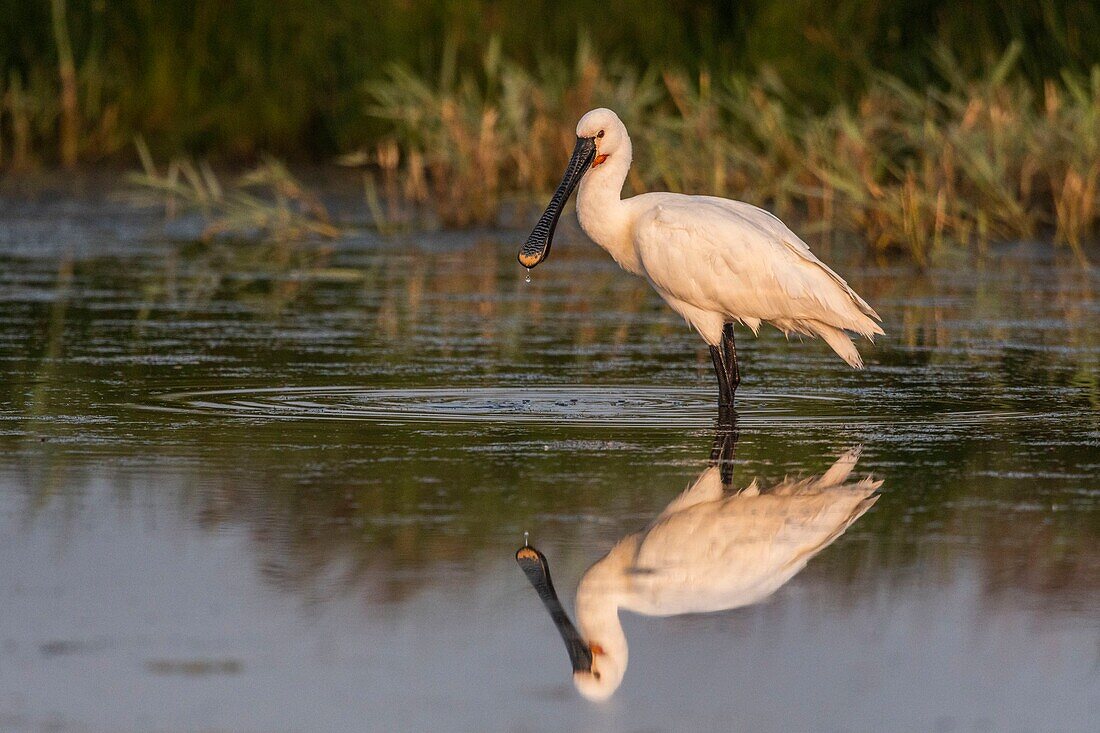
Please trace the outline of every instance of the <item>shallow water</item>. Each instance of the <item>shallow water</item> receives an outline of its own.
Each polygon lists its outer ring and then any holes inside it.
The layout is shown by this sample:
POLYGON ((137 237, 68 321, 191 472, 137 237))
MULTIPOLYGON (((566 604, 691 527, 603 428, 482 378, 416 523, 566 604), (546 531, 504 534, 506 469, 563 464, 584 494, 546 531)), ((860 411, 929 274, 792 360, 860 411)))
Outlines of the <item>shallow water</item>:
POLYGON ((716 730, 1086 731, 1100 718, 1100 327, 1097 276, 1023 245, 921 274, 818 248, 883 315, 888 336, 864 351, 867 371, 851 372, 818 342, 787 343, 773 331, 739 338, 744 372, 731 486, 771 486, 789 475, 819 475, 847 449, 864 446, 853 476, 882 479, 880 499, 764 602, 732 610, 663 617, 622 614, 630 657, 622 685, 607 703, 589 703, 572 688, 567 653, 513 556, 525 533, 547 556, 567 608, 586 569, 628 534, 641 530, 708 467, 712 445, 713 375, 702 344, 638 282, 568 231, 529 285, 514 258, 516 234, 425 235, 394 242, 361 235, 334 246, 222 243, 206 246, 149 236, 151 221, 120 222, 118 212, 8 206, 0 245, 0 731, 716 730))

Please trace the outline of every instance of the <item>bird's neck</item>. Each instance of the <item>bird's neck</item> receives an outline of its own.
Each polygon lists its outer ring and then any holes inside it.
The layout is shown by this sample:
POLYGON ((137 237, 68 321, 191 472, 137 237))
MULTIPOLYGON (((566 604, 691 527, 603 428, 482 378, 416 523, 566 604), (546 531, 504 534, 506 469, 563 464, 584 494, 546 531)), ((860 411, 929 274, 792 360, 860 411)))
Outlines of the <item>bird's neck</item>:
POLYGON ((643 274, 631 233, 630 206, 620 197, 631 163, 631 150, 628 144, 625 149, 608 157, 605 162, 589 170, 580 183, 577 201, 577 213, 581 227, 588 236, 611 255, 623 268, 635 274, 643 274))
POLYGON ((625 671, 628 659, 628 646, 619 616, 620 599, 625 588, 621 565, 612 553, 586 571, 579 585, 576 598, 576 614, 580 633, 587 642, 596 645, 621 675, 625 671))

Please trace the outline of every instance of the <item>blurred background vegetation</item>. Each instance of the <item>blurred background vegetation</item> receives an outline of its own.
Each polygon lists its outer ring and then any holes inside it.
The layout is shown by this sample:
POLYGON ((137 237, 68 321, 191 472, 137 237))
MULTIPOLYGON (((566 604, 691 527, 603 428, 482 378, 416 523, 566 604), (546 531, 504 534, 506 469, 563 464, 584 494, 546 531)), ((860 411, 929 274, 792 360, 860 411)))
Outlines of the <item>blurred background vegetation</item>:
POLYGON ((19 171, 42 166, 134 162, 136 138, 157 158, 186 155, 237 167, 273 154, 292 162, 355 161, 371 169, 383 200, 430 207, 444 226, 498 223, 512 193, 537 194, 553 187, 575 118, 590 106, 613 106, 640 139, 630 188, 661 187, 740 197, 835 229, 855 231, 879 250, 901 249, 921 260, 944 239, 964 241, 1045 235, 1078 248, 1100 224, 1100 6, 1092 2, 817 0, 764 1, 538 0, 522 3, 480 1, 240 0, 0 0, 0 169, 19 171))
POLYGON ((587 37, 600 56, 637 67, 754 74, 772 68, 796 99, 820 111, 840 101, 855 100, 875 71, 885 71, 914 86, 946 82, 930 53, 939 45, 951 49, 963 72, 975 75, 1016 41, 1023 47, 1018 69, 1037 87, 1067 70, 1083 73, 1100 59, 1100 6, 1088 1, 1052 0, 1024 3, 984 0, 962 4, 945 0, 793 0, 789 1, 605 0, 597 4, 580 0, 532 0, 522 3, 475 0, 278 0, 110 0, 0 0, 0 79, 5 99, 2 129, 9 162, 21 115, 29 118, 27 146, 44 162, 57 162, 63 100, 60 66, 71 56, 76 82, 80 158, 91 161, 127 150, 135 133, 145 135, 155 152, 209 154, 234 159, 266 152, 293 157, 322 157, 363 144, 385 133, 385 126, 364 113, 366 86, 395 61, 433 77, 451 49, 458 68, 477 67, 491 37, 500 41, 504 55, 531 69, 550 59, 573 60, 580 39, 587 37), (59 31, 55 20, 59 11, 67 21, 59 31))

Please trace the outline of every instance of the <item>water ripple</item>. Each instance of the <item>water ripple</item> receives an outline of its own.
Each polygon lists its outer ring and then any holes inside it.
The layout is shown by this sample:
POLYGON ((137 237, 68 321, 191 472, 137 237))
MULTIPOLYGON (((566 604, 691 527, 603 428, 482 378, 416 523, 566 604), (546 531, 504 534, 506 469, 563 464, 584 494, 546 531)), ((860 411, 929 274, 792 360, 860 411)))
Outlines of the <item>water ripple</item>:
MULTIPOLYGON (((155 395, 152 402, 134 406, 142 409, 229 417, 290 420, 334 420, 365 421, 387 424, 458 423, 520 423, 564 426, 603 426, 669 428, 704 428, 713 424, 715 410, 714 395, 707 389, 662 387, 566 386, 390 389, 355 386, 325 386, 188 391, 155 395)), ((891 405, 861 405, 858 400, 832 396, 745 392, 738 392, 738 424, 746 428, 780 424, 918 424, 928 427, 956 427, 1051 415, 1007 409, 968 409, 960 403, 912 403, 902 399, 891 405)))

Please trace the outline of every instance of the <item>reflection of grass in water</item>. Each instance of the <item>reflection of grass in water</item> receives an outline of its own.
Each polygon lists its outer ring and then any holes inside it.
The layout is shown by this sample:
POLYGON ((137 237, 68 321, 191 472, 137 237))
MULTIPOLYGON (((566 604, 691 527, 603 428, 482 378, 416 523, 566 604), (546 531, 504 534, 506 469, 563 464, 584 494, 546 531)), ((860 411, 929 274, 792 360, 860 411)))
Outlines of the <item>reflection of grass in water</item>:
MULTIPOLYGON (((147 476, 153 476, 168 505, 208 529, 244 528, 268 580, 305 597, 360 592, 374 601, 412 593, 440 568, 476 566, 485 553, 498 552, 502 533, 520 542, 524 528, 563 543, 607 543, 638 528, 682 488, 706 458, 706 439, 656 432, 643 441, 623 431, 577 431, 598 448, 570 448, 539 430, 524 434, 443 428, 425 433, 352 424, 264 424, 128 416, 117 404, 170 385, 363 383, 398 378, 411 386, 524 376, 554 380, 576 377, 595 362, 606 366, 618 349, 637 349, 605 383, 652 382, 663 355, 651 354, 673 333, 684 337, 668 361, 680 366, 691 358, 679 345, 698 343, 645 289, 579 243, 565 241, 538 282, 541 297, 530 296, 510 247, 483 240, 445 252, 413 248, 375 253, 354 269, 309 245, 216 242, 177 248, 159 271, 120 265, 116 258, 71 261, 56 272, 53 302, 32 305, 45 338, 27 340, 19 355, 27 367, 0 387, 10 409, 29 418, 23 439, 0 438, 20 452, 31 515, 60 506, 69 522, 80 518, 84 500, 76 487, 100 481, 115 486, 120 506, 149 507, 147 476), (290 326, 329 327, 335 310, 345 335, 310 352, 312 335, 247 340, 290 326), (209 356, 205 364, 156 367, 141 357, 209 356), (140 297, 134 285, 155 280, 163 298, 140 297), (614 527, 574 519, 586 516, 627 517, 614 527), (340 268, 359 272, 359 277, 305 277, 340 268), (99 293, 95 302, 71 296, 91 289, 99 293), (106 321, 99 306, 120 305, 106 321), (98 426, 75 418, 107 419, 98 426), (623 446, 599 448, 608 439, 623 446)), ((866 580, 860 561, 909 568, 949 567, 959 551, 950 538, 965 536, 1001 551, 982 556, 994 590, 1019 577, 1055 604, 1094 568, 1098 516, 1074 479, 1033 482, 1013 475, 1088 464, 1087 446, 1033 448, 1048 437, 1025 423, 999 423, 986 433, 909 450, 901 441, 868 441, 868 467, 888 479, 888 494, 845 542, 867 541, 866 552, 836 551, 826 567, 866 580), (1053 496, 1067 508, 1038 527, 1036 513, 1013 508, 1053 496)), ((1022 262, 997 257, 966 276, 852 273, 895 324, 874 357, 907 378, 927 364, 963 369, 979 363, 973 387, 993 396, 1012 388, 1065 386, 1097 371, 1090 274, 1065 264, 1039 278, 1022 262), (1039 316, 1057 328, 1031 331, 1039 316)), ((738 458, 778 479, 794 465, 808 472, 827 461, 819 444, 848 441, 846 430, 829 426, 793 437, 746 433, 738 458)), ((806 359, 809 348, 773 343, 752 348, 798 362, 801 386, 843 374, 838 361, 806 359)), ((712 378, 700 347, 699 385, 712 378)), ((572 557, 577 573, 593 556, 572 557)), ((864 379, 892 384, 872 369, 864 379)), ((754 370, 766 386, 771 375, 754 370)))
POLYGON ((192 677, 215 675, 237 675, 243 671, 243 663, 236 659, 212 659, 198 658, 196 659, 154 659, 146 661, 145 666, 147 670, 154 674, 161 675, 176 675, 192 677))
MULTIPOLYGON (((526 285, 506 245, 486 239, 460 251, 378 259, 365 275, 367 286, 381 298, 367 322, 377 324, 374 334, 391 351, 411 357, 424 356, 424 344, 408 338, 433 325, 444 302, 450 317, 477 324, 483 342, 469 368, 491 372, 530 353, 527 341, 549 331, 569 340, 575 362, 606 360, 640 341, 658 342, 688 333, 681 319, 669 312, 641 281, 623 277, 615 266, 591 267, 603 255, 565 235, 546 270, 539 270, 539 292, 526 285), (594 354, 582 347, 598 346, 594 354)), ((1097 339, 1092 314, 1096 306, 1092 274, 1073 265, 1068 252, 1049 278, 1035 278, 1023 259, 991 257, 977 267, 967 264, 961 274, 953 271, 870 273, 839 264, 852 258, 837 247, 836 261, 851 283, 873 303, 903 303, 887 321, 888 338, 876 347, 866 347, 872 361, 957 365, 960 359, 977 366, 988 362, 991 350, 999 351, 1007 369, 1006 344, 1018 343, 1030 374, 1004 374, 1004 380, 1048 384, 1064 378, 1067 368, 1076 373, 1075 382, 1097 383, 1097 339), (1017 318, 1041 319, 1059 327, 1022 331, 1017 318)), ((740 335, 747 348, 790 349, 794 358, 824 351, 819 342, 776 346, 775 332, 768 326, 762 332, 768 345, 740 335)), ((675 359, 688 361, 695 347, 703 383, 710 378, 709 361, 701 344, 688 337, 687 351, 676 355, 675 359)), ((444 331, 430 347, 444 357, 452 356, 454 340, 444 331)), ((824 358, 824 368, 837 372, 841 367, 824 358)), ((1091 388, 1092 404, 1100 404, 1100 392, 1091 388)))
MULTIPOLYGON (((366 339, 359 353, 367 362, 376 357, 394 365, 422 364, 431 358, 463 363, 471 375, 488 375, 527 360, 544 346, 546 336, 570 350, 568 358, 579 365, 629 352, 642 342, 657 345, 672 338, 689 350, 669 357, 682 364, 696 347, 702 383, 708 383, 710 366, 704 350, 680 319, 666 310, 641 281, 625 277, 593 247, 564 233, 551 263, 537 273, 535 284, 526 284, 507 240, 473 237, 469 244, 441 251, 416 246, 414 242, 355 255, 355 262, 336 256, 330 245, 272 240, 257 242, 221 239, 173 246, 161 256, 127 273, 112 273, 110 262, 68 261, 58 274, 58 293, 69 292, 75 279, 93 278, 107 288, 114 278, 126 277, 122 292, 141 293, 134 303, 135 329, 149 319, 163 318, 162 305, 177 313, 204 313, 216 302, 243 305, 256 317, 269 318, 315 309, 317 302, 338 303, 355 316, 344 325, 359 330, 366 339)), ((1095 295, 1091 273, 1064 264, 1041 268, 1045 275, 1035 279, 1025 259, 993 257, 972 269, 924 273, 863 271, 842 264, 852 258, 836 247, 833 259, 855 287, 889 313, 892 303, 900 303, 887 323, 888 338, 869 350, 872 361, 900 359, 947 365, 962 358, 981 365, 999 345, 1018 344, 1049 356, 1031 366, 1045 373, 1071 366, 1077 383, 1096 383, 1095 295), (1022 331, 1019 319, 1040 320, 1037 328, 1022 331)), ((761 341, 743 339, 749 350, 765 349, 795 356, 822 354, 822 367, 840 375, 819 342, 786 346, 767 328, 761 341)), ((662 352, 634 355, 655 367, 667 356, 662 352)), ((59 327, 46 330, 58 354, 64 337, 59 327)), ((135 331, 128 351, 144 350, 142 333, 135 331)), ((60 310, 67 301, 59 296, 52 307, 60 310)), ((50 359, 50 368, 60 368, 64 360, 50 359)))
POLYGON ((146 322, 154 309, 166 305, 185 311, 201 311, 214 301, 226 301, 248 306, 257 311, 276 314, 305 297, 318 282, 359 282, 363 275, 359 270, 330 266, 332 250, 330 245, 279 240, 254 241, 219 238, 209 242, 198 242, 182 246, 167 253, 161 265, 144 273, 139 284, 142 300, 135 319, 135 328, 146 322))
MULTIPOLYGON (((635 140, 635 163, 627 187, 636 191, 662 189, 736 197, 771 207, 781 215, 800 215, 824 233, 856 232, 876 250, 905 250, 920 264, 945 244, 1032 237, 1045 230, 1083 259, 1082 241, 1096 235, 1100 221, 1100 66, 1089 76, 1047 81, 1041 100, 1014 71, 1020 48, 1014 45, 1000 60, 973 77, 960 73, 955 57, 940 47, 936 61, 948 83, 944 89, 918 89, 886 74, 875 76, 858 100, 819 114, 805 112, 780 81, 766 73, 754 78, 639 74, 630 67, 602 62, 583 44, 573 65, 551 61, 532 70, 502 57, 498 45, 490 45, 479 70, 457 73, 446 61, 437 81, 400 66, 391 67, 385 80, 369 87, 374 103, 369 112, 390 121, 400 160, 404 198, 433 209, 444 224, 461 226, 496 221, 510 195, 552 190, 568 154, 577 117, 592 106, 608 106, 619 112, 635 140)), ((399 165, 390 147, 376 161, 384 171, 399 165)))
MULTIPOLYGON (((709 384, 710 368, 705 349, 639 280, 626 278, 593 247, 564 234, 553 261, 528 285, 513 260, 510 242, 483 238, 462 247, 439 252, 409 244, 370 255, 355 265, 336 257, 329 245, 225 240, 174 246, 154 267, 140 267, 129 290, 140 294, 129 352, 143 352, 146 320, 162 318, 162 305, 182 314, 206 312, 213 303, 236 303, 263 319, 314 309, 316 301, 340 303, 356 315, 346 326, 361 332, 363 340, 356 348, 365 363, 377 359, 406 371, 442 359, 472 377, 487 377, 529 360, 547 336, 569 351, 569 362, 579 365, 626 358, 613 372, 627 374, 639 359, 649 370, 690 363, 694 348, 700 383, 709 384), (666 350, 637 352, 638 343, 658 344, 683 343, 672 354, 666 350)), ((948 272, 877 274, 842 265, 849 257, 838 247, 833 257, 852 284, 876 304, 902 303, 888 320, 888 339, 867 351, 869 360, 882 363, 985 364, 995 350, 1009 367, 1033 373, 1004 375, 1005 385, 1016 379, 1046 383, 1072 372, 1074 384, 1088 384, 1093 404, 1098 404, 1094 291, 1092 275, 1073 266, 1054 266, 1044 278, 1035 279, 1023 260, 996 257, 963 274, 948 272), (1022 331, 1017 318, 1048 320, 1058 326, 1022 331), (1009 355, 1008 344, 1019 344, 1020 351, 1009 355)), ((787 358, 817 357, 832 377, 844 374, 818 342, 787 345, 766 327, 760 341, 743 336, 740 342, 750 351, 787 358)), ((79 277, 106 277, 98 264, 69 263, 79 277)), ((51 329, 54 344, 62 335, 51 329)))
MULTIPOLYGON (((65 451, 53 446, 50 472, 65 490, 28 503, 26 520, 58 520, 59 527, 75 526, 89 504, 83 488, 96 484, 115 486, 109 512, 139 523, 163 510, 216 536, 245 535, 250 551, 245 559, 272 585, 312 603, 339 596, 360 596, 371 605, 398 601, 434 583, 463 583, 494 554, 501 560, 522 541, 522 530, 531 530, 536 541, 560 546, 574 575, 625 534, 641 528, 703 468, 709 446, 706 436, 661 435, 651 446, 606 444, 606 436, 588 432, 592 448, 562 446, 525 453, 524 445, 501 445, 484 454, 486 437, 436 431, 428 441, 413 431, 365 430, 362 425, 326 425, 323 441, 303 427, 222 424, 217 430, 194 424, 174 426, 170 442, 147 468, 136 456, 65 451), (149 470, 158 477, 155 489, 146 483, 149 470)), ((899 584, 948 582, 964 556, 981 562, 983 592, 997 599, 1027 590, 1042 608, 1078 607, 1097 591, 1087 580, 1097 567, 1100 512, 1064 482, 1014 476, 1058 465, 1087 465, 1087 447, 1061 448, 1041 460, 1015 449, 1037 436, 1023 423, 977 440, 949 441, 916 453, 895 442, 868 447, 867 468, 888 481, 879 506, 808 577, 826 577, 834 602, 846 603, 868 591, 867 578, 880 574, 899 584)), ((823 433, 784 438, 764 433, 744 435, 734 468, 734 486, 813 473, 836 455, 820 447, 823 433)), ((36 489, 41 455, 32 453, 23 470, 27 486, 36 489)))

